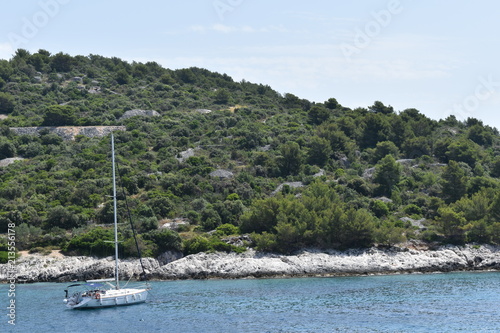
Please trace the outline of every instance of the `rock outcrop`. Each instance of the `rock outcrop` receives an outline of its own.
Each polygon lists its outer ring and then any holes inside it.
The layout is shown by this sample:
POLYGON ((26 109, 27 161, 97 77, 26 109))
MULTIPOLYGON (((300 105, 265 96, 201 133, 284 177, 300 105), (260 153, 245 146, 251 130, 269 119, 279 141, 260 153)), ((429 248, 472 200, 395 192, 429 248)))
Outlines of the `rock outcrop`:
POLYGON ((203 114, 207 114, 212 112, 212 110, 208 109, 195 109, 195 113, 196 112, 203 114))
MULTIPOLYGON (((409 273, 418 272, 436 272, 490 270, 500 270, 500 246, 474 246, 468 245, 463 247, 447 246, 435 250, 395 247, 387 249, 372 248, 363 250, 335 251, 305 250, 293 255, 281 255, 262 253, 251 250, 241 254, 231 253, 201 253, 180 258, 180 254, 170 253, 159 260, 150 258, 142 259, 150 279, 167 280, 178 279, 223 278, 326 276, 345 275, 409 273)), ((17 280, 29 282, 86 280, 108 277, 113 275, 114 262, 112 258, 98 259, 86 257, 69 257, 55 258, 37 255, 29 255, 18 259, 15 269, 17 280)), ((121 260, 120 271, 123 279, 131 278, 136 279, 140 276, 141 270, 139 260, 121 260)), ((7 265, 0 265, 0 279, 5 281, 8 268, 7 265)))
POLYGON ((479 270, 500 269, 500 247, 483 246, 479 248, 468 247, 444 247, 436 251, 423 250, 399 249, 395 248, 384 250, 373 248, 365 250, 351 250, 346 252, 309 250, 288 256, 257 253, 251 250, 243 254, 205 253, 189 256, 160 267, 153 275, 155 278, 162 279, 230 278, 265 277, 318 276, 408 273, 417 272, 444 272, 466 270, 479 270))
POLYGON ((271 193, 271 196, 273 196, 282 191, 283 187, 286 186, 287 186, 293 189, 297 188, 304 187, 304 184, 301 182, 285 182, 281 184, 271 193))
POLYGON ((15 157, 11 158, 6 158, 2 160, 0 160, 0 167, 8 166, 9 165, 17 161, 20 161, 24 159, 25 158, 18 157, 15 157))
MULTIPOLYGON (((15 268, 15 276, 18 281, 29 282, 64 282, 76 280, 86 280, 103 278, 113 276, 115 264, 114 258, 110 257, 101 259, 79 256, 69 256, 60 258, 47 256, 35 255, 28 255, 18 259, 15 268)), ((121 260, 119 266, 122 279, 139 279, 142 271, 138 258, 134 260, 121 260)), ((150 258, 143 258, 143 264, 147 272, 153 272, 159 269, 160 265, 158 260, 150 258)), ((7 265, 0 265, 0 281, 6 279, 7 271, 7 265)))
POLYGON ((150 117, 159 117, 160 115, 157 111, 153 110, 149 110, 133 109, 134 110, 129 110, 124 113, 119 119, 119 121, 120 121, 133 117, 137 116, 150 117))
POLYGON ((41 127, 13 127, 9 129, 18 135, 40 135, 40 132, 44 130, 49 132, 54 133, 60 136, 65 140, 74 140, 75 136, 80 135, 91 137, 102 137, 106 136, 115 131, 125 131, 127 127, 123 126, 87 126, 73 127, 69 126, 51 127, 39 126, 41 127))
POLYGON ((209 175, 210 177, 223 179, 224 178, 233 178, 234 176, 234 175, 231 171, 222 169, 218 169, 214 171, 212 171, 209 175))
POLYGON ((197 148, 190 148, 185 151, 179 153, 177 158, 176 158, 179 162, 183 162, 187 160, 190 156, 191 157, 195 156, 195 151, 199 149, 199 147, 195 147, 197 148))

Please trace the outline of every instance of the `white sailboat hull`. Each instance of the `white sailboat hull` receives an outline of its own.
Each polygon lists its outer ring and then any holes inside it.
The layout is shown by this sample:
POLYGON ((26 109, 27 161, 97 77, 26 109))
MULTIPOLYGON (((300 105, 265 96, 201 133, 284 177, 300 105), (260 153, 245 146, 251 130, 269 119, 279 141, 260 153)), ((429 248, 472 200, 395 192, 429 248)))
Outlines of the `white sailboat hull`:
POLYGON ((148 296, 148 289, 135 289, 127 288, 129 289, 107 290, 105 294, 89 296, 75 295, 67 300, 67 307, 71 309, 80 309, 97 308, 118 306, 135 304, 145 302, 148 296))

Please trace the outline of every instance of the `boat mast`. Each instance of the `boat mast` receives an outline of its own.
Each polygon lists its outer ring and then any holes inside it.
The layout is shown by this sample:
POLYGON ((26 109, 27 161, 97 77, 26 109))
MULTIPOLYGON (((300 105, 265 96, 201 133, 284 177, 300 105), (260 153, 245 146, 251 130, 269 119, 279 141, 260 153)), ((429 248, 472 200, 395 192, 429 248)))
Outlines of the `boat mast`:
POLYGON ((115 278, 116 290, 120 289, 119 286, 119 281, 118 258, 118 243, 117 220, 117 200, 116 187, 115 164, 114 141, 114 137, 111 133, 112 155, 112 167, 113 189, 113 195, 114 217, 114 227, 115 259, 115 278))

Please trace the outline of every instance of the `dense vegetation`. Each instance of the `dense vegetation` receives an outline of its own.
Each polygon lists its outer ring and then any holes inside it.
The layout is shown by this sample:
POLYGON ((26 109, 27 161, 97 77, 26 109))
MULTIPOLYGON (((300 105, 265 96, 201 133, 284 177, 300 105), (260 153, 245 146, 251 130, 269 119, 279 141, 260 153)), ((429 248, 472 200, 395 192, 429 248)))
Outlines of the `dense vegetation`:
MULTIPOLYGON (((154 256, 171 249, 192 253, 210 250, 241 251, 239 247, 223 242, 226 236, 248 233, 257 249, 287 253, 303 247, 346 248, 383 244, 390 245, 410 239, 419 239, 430 242, 462 244, 468 242, 500 244, 499 132, 474 118, 459 122, 454 116, 436 122, 415 109, 397 111, 379 101, 366 108, 348 109, 332 98, 322 103, 314 103, 290 94, 281 95, 266 85, 232 81, 230 77, 198 68, 168 70, 153 62, 139 63, 95 55, 77 56, 40 50, 34 54, 20 48, 10 60, 0 60, 0 114, 6 115, 0 121, 0 158, 21 157, 25 159, 0 168, 0 232, 6 233, 8 224, 15 222, 17 249, 60 248, 69 254, 109 255, 110 224, 112 220, 110 161, 110 139, 77 136, 74 141, 67 141, 48 131, 41 131, 40 136, 15 134, 10 127, 124 125, 126 129, 115 134, 120 180, 126 195, 119 198, 120 220, 126 220, 129 206, 143 254, 154 256), (160 116, 119 119, 131 109, 156 110, 160 116), (173 217, 190 221, 176 232, 158 226, 173 217), (229 178, 210 173, 218 169, 230 171, 229 178), (190 147, 195 155, 182 157, 190 147)), ((130 227, 120 225, 122 254, 133 255, 135 246, 130 227)))

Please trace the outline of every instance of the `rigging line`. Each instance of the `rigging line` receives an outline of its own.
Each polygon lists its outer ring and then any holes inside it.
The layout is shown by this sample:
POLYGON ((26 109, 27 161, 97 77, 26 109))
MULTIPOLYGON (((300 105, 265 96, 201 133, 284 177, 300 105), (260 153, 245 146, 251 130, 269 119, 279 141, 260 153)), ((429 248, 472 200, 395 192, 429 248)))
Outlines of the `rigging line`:
POLYGON ((158 297, 157 299, 156 294, 151 292, 151 290, 149 290, 148 293, 148 295, 150 295, 152 299, 151 298, 149 302, 159 303, 158 302, 158 297))
POLYGON ((132 278, 133 274, 131 274, 127 282, 123 288, 126 288, 132 278))
POLYGON ((129 206, 127 197, 123 183, 120 175, 120 171, 118 163, 116 163, 116 165, 118 173, 118 178, 123 194, 127 211, 127 213, 130 223, 136 247, 139 257, 140 264, 143 272, 141 275, 142 278, 146 279, 146 273, 147 275, 145 268, 143 264, 141 251, 137 240, 137 236, 135 228, 133 224, 132 218, 129 206))

